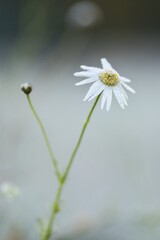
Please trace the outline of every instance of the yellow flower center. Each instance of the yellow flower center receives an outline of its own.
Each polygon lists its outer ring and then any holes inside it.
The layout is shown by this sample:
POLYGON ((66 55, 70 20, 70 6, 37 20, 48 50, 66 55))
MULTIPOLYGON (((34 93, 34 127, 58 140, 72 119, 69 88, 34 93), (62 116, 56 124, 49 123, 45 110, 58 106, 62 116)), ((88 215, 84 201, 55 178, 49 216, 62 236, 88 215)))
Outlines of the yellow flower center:
POLYGON ((118 74, 114 74, 106 72, 103 73, 99 76, 102 83, 104 83, 106 85, 110 86, 114 86, 118 84, 119 80, 118 74))

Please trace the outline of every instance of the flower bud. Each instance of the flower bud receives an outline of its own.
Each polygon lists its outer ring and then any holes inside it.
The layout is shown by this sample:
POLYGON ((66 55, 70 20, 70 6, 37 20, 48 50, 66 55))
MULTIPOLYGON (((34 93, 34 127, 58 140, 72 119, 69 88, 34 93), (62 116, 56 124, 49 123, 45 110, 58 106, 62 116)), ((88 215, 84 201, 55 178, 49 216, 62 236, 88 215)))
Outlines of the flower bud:
POLYGON ((31 93, 32 89, 32 85, 29 83, 25 83, 21 85, 21 89, 25 94, 29 95, 31 93))

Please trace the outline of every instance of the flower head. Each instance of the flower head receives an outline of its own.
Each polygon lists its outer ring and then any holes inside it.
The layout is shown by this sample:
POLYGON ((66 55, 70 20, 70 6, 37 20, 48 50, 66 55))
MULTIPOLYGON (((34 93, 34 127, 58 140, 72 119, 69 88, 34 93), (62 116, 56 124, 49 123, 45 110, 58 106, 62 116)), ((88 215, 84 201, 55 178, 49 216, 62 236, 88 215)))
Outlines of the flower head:
POLYGON ((18 187, 15 185, 11 183, 3 182, 5 183, 2 183, 0 187, 0 191, 2 195, 9 199, 11 199, 20 195, 20 191, 18 187))
POLYGON ((131 92, 134 93, 136 92, 126 83, 132 82, 130 80, 126 78, 121 76, 114 70, 109 62, 104 58, 101 59, 102 68, 90 67, 82 65, 81 69, 85 71, 77 72, 74 75, 74 76, 87 78, 86 79, 75 84, 77 86, 86 84, 90 83, 94 83, 91 86, 84 99, 84 101, 88 100, 89 101, 93 99, 102 93, 101 108, 102 110, 104 107, 106 103, 106 110, 109 111, 111 106, 112 98, 112 92, 113 92, 118 102, 122 109, 123 109, 128 105, 127 103, 128 97, 124 89, 125 88, 131 92))

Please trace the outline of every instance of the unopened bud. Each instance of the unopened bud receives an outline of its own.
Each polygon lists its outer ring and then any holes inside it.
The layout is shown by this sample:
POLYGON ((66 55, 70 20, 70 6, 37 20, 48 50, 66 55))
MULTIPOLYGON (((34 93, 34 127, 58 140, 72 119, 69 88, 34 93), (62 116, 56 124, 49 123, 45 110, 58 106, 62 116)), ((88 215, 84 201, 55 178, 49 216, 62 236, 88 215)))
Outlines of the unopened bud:
POLYGON ((32 85, 29 83, 25 83, 21 85, 21 89, 25 94, 29 95, 31 93, 32 89, 32 85))

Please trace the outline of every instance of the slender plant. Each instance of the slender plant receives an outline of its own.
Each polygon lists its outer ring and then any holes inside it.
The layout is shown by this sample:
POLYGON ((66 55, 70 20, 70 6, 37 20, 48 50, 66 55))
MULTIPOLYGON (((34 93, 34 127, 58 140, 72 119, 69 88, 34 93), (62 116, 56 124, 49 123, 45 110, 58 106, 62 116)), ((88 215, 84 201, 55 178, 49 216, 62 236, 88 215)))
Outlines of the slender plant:
POLYGON ((73 74, 78 77, 85 77, 86 79, 80 82, 76 83, 77 86, 89 83, 93 83, 83 101, 89 100, 89 101, 95 98, 95 100, 84 123, 78 139, 72 153, 67 165, 64 171, 60 172, 58 165, 58 161, 56 159, 54 155, 46 132, 43 124, 31 100, 30 95, 33 86, 29 83, 22 84, 21 87, 22 91, 26 94, 29 105, 38 123, 43 135, 49 154, 51 158, 55 173, 58 183, 58 187, 56 193, 55 198, 53 202, 51 212, 46 226, 43 229, 42 227, 40 236, 41 240, 49 240, 52 235, 52 229, 56 216, 60 210, 60 205, 61 195, 72 165, 74 160, 83 138, 85 132, 91 117, 97 104, 100 97, 102 94, 101 109, 103 109, 106 103, 106 110, 109 111, 111 106, 112 98, 112 92, 113 92, 120 106, 124 109, 127 104, 128 97, 123 87, 129 90, 130 92, 135 93, 135 91, 129 86, 126 83, 130 82, 130 80, 126 78, 122 77, 115 71, 107 60, 103 58, 101 61, 102 65, 102 69, 93 67, 83 66, 80 67, 84 70, 73 74))

